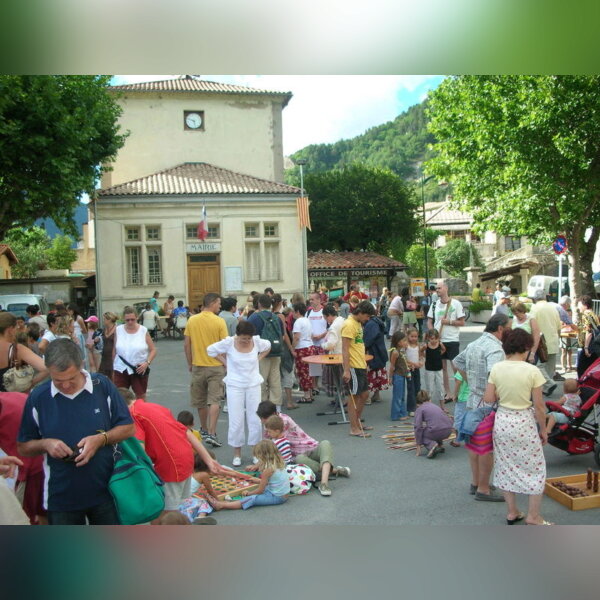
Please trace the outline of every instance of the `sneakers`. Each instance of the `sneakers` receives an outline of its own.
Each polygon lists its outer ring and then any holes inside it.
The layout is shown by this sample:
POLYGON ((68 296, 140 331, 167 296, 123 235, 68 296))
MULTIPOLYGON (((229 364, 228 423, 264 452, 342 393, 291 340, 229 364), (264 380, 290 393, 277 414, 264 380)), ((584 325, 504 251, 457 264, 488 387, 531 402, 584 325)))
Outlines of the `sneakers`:
POLYGON ((328 485, 325 483, 320 483, 318 487, 319 491, 322 496, 331 496, 332 492, 328 485))
POLYGON ((547 391, 543 392, 546 397, 550 397, 557 387, 557 384, 555 383, 549 387, 547 391))
POLYGON ((351 472, 350 468, 342 466, 336 466, 335 468, 336 476, 339 477, 344 477, 349 478, 351 474, 351 472))
POLYGON ((433 459, 439 452, 440 451, 439 446, 435 445, 437 446, 432 447, 430 451, 428 452, 427 457, 429 459, 433 459))
POLYGON ((193 524, 196 525, 216 525, 217 523, 216 519, 212 517, 208 516, 206 517, 201 517, 194 519, 193 524))
POLYGON ((252 461, 254 465, 258 464, 259 460, 255 457, 253 457, 252 461))
POLYGON ((232 461, 232 465, 235 467, 237 467, 241 466, 241 457, 237 456, 235 456, 232 461))
POLYGON ((207 434, 205 438, 203 438, 205 442, 205 443, 209 444, 214 447, 221 447, 222 445, 218 440, 217 435, 207 434))
MULTIPOLYGON (((469 490, 470 495, 475 495, 477 491, 477 486, 473 484, 470 484, 470 492, 469 490)), ((489 487, 490 491, 492 492, 496 491, 497 488, 494 485, 490 484, 489 487)))
POLYGON ((560 382, 565 381, 565 378, 559 374, 557 373, 555 373, 553 377, 553 381, 560 382))
POLYGON ((503 502, 505 501, 504 497, 494 493, 494 492, 490 491, 490 493, 486 494, 479 492, 475 492, 475 500, 479 501, 492 502, 503 502))
POLYGON ((223 414, 224 413, 228 413, 228 407, 227 403, 225 403, 222 409, 223 414))

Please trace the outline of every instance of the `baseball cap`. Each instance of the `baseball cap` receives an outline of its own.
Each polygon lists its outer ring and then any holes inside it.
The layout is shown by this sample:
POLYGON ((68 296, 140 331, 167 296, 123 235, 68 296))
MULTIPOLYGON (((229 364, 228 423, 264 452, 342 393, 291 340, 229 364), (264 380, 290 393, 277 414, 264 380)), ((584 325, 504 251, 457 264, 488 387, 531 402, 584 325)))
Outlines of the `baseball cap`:
POLYGON ((86 319, 85 318, 85 322, 91 322, 98 323, 99 321, 98 317, 93 315, 86 319))

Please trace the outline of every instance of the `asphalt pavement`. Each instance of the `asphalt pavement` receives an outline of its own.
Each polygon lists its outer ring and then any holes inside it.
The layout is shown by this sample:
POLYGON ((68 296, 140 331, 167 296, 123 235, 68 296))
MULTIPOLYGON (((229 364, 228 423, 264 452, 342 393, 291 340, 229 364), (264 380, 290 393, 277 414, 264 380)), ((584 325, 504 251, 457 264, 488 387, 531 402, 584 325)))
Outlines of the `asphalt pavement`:
MULTIPOLYGON (((331 479, 332 497, 322 497, 316 489, 304 496, 292 497, 283 505, 271 507, 256 507, 246 511, 238 510, 219 511, 215 516, 220 524, 243 525, 290 525, 294 524, 361 525, 401 525, 405 524, 458 525, 501 525, 505 523, 505 504, 475 501, 469 493, 470 473, 466 449, 447 446, 446 452, 431 460, 415 456, 414 451, 388 450, 382 437, 390 425, 391 389, 381 394, 382 401, 365 407, 364 416, 366 423, 374 427, 372 438, 364 439, 349 436, 348 425, 327 425, 333 417, 315 415, 327 409, 328 400, 322 391, 311 405, 302 405, 288 414, 309 434, 317 440, 328 440, 333 444, 336 465, 351 467, 351 478, 331 479)), ((168 407, 176 417, 179 410, 191 409, 189 399, 189 375, 181 340, 161 339, 157 342, 158 354, 153 363, 148 392, 148 400, 168 407)), ((596 468, 592 455, 570 456, 550 446, 545 446, 548 477, 553 477, 584 473, 588 467, 596 468)), ((596 524, 600 522, 600 509, 572 511, 548 497, 543 497, 542 512, 545 519, 560 524, 596 524)), ((232 451, 227 445, 227 414, 221 412, 217 432, 224 447, 214 449, 218 461, 231 467, 232 451)), ((461 349, 479 336, 483 329, 483 325, 467 325, 461 331, 461 349)), ((252 456, 246 447, 243 451, 243 464, 249 464, 252 456)), ((560 382, 551 398, 557 399, 563 394, 560 382)), ((527 498, 519 497, 519 508, 526 509, 527 498)), ((193 411, 199 428, 197 413, 193 411)))

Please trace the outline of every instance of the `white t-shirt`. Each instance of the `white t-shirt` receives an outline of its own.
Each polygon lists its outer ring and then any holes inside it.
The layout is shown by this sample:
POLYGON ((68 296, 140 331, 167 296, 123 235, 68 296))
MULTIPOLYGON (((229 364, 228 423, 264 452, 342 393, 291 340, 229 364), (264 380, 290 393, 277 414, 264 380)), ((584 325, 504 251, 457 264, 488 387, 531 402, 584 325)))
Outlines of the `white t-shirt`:
POLYGON ((221 354, 225 354, 227 358, 227 373, 223 380, 228 386, 243 387, 248 387, 259 385, 264 381, 259 371, 259 365, 258 354, 271 348, 270 342, 255 335, 253 338, 254 345, 252 350, 246 353, 240 352, 235 348, 234 341, 234 336, 228 337, 207 347, 207 354, 213 358, 221 354))
MULTIPOLYGON (((464 317, 464 310, 461 302, 453 298, 450 298, 450 307, 446 316, 447 304, 439 300, 430 307, 427 317, 433 319, 434 323, 434 328, 440 331, 442 318, 446 318, 449 320, 457 320, 464 317), (435 306, 435 316, 433 311, 435 306)), ((460 328, 445 324, 441 332, 441 342, 459 342, 460 328)))
POLYGON ((151 309, 142 311, 142 325, 149 330, 154 330, 157 324, 156 319, 158 315, 154 310, 151 309))
POLYGON ((147 361, 149 354, 149 349, 145 339, 148 331, 143 325, 139 325, 137 332, 133 333, 128 333, 125 329, 125 325, 118 325, 115 332, 116 338, 115 344, 116 354, 113 366, 114 370, 122 373, 126 371, 131 375, 133 370, 122 362, 118 355, 123 356, 130 364, 136 366, 147 361))
POLYGON ((300 349, 309 347, 313 345, 312 334, 312 328, 309 319, 305 317, 301 317, 294 322, 293 332, 294 334, 299 333, 299 338, 297 346, 296 344, 296 349, 300 349))
MULTIPOLYGON (((327 323, 323 316, 323 310, 316 311, 312 308, 311 311, 307 317, 311 325, 312 335, 321 335, 326 332, 327 328, 327 323)), ((312 343, 315 346, 320 347, 322 344, 325 338, 320 339, 322 340, 313 340, 312 343)))
POLYGON ((49 330, 46 330, 41 338, 48 341, 49 343, 57 339, 56 335, 49 330))
POLYGON ((404 311, 404 307, 400 295, 396 295, 391 302, 388 308, 388 314, 390 310, 395 311, 399 313, 403 313, 404 311))

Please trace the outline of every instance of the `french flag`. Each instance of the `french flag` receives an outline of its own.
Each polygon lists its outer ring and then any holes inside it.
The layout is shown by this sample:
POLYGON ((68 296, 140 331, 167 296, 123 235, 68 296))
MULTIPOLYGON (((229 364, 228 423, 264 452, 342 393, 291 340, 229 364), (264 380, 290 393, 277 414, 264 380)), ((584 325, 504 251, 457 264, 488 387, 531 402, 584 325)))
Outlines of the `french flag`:
POLYGON ((197 232, 197 238, 203 241, 207 238, 208 234, 208 229, 207 218, 206 207, 207 206, 203 205, 202 212, 202 219, 198 225, 197 232))

